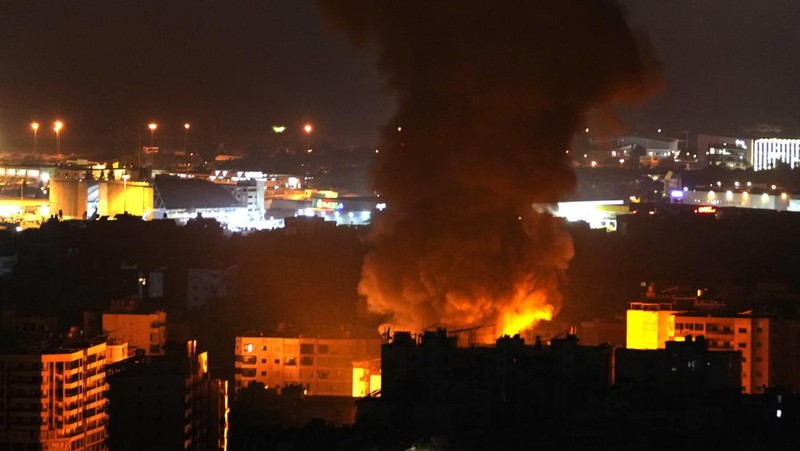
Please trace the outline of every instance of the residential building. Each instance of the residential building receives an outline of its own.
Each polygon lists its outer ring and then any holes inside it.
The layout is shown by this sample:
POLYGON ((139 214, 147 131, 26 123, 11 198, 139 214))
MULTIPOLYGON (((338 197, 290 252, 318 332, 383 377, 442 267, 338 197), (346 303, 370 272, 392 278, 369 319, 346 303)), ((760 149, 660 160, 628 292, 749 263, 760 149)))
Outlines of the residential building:
POLYGON ((164 355, 167 338, 167 333, 166 329, 167 319, 166 311, 157 311, 153 313, 103 313, 102 320, 102 331, 110 340, 120 340, 128 342, 129 353, 133 354, 140 348, 145 355, 164 355))
POLYGON ((354 362, 374 359, 380 356, 381 338, 291 338, 252 336, 236 337, 235 384, 237 391, 248 386, 252 382, 262 383, 266 386, 281 388, 290 384, 302 384, 308 396, 353 396, 353 376, 354 362))
POLYGON ((707 340, 700 336, 695 339, 689 334, 680 341, 668 341, 664 349, 649 349, 645 350, 620 348, 615 350, 615 386, 648 392, 658 391, 662 394, 684 397, 701 395, 716 390, 739 391, 742 377, 742 352, 733 350, 715 351, 709 348, 707 340))
POLYGON ((227 382, 212 378, 208 371, 207 352, 198 352, 195 340, 187 341, 185 349, 172 349, 164 356, 136 356, 109 366, 109 447, 115 450, 223 450, 227 449, 228 402, 227 382))
POLYGON ((66 342, 56 347, 43 346, 2 350, 0 354, 0 448, 18 450, 106 450, 107 392, 105 359, 106 345, 103 340, 96 342, 66 342))
POLYGON ((236 267, 230 267, 221 269, 203 268, 193 268, 187 269, 187 307, 191 309, 201 307, 205 305, 213 299, 227 296, 234 287, 236 278, 236 267))

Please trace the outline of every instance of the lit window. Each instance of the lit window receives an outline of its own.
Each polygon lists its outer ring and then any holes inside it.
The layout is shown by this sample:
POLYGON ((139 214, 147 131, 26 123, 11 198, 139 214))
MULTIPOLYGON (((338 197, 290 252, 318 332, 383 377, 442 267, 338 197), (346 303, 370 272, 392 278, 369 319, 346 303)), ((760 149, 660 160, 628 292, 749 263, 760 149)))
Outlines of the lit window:
POLYGON ((245 352, 249 352, 248 353, 253 351, 253 344, 251 343, 249 343, 245 345, 245 352))

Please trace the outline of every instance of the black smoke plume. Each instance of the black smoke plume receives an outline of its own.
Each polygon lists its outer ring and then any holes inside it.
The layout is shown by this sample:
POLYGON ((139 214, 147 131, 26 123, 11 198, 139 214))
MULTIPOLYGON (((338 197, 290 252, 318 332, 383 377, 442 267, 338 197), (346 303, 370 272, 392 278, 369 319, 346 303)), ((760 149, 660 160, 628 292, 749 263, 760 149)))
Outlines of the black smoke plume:
POLYGON ((556 313, 562 300, 558 289, 573 252, 571 239, 550 214, 534 211, 531 204, 555 202, 574 189, 575 179, 565 152, 576 129, 582 125, 587 112, 620 102, 634 102, 658 85, 658 64, 627 25, 624 12, 615 2, 602 0, 443 1, 425 0, 319 0, 324 15, 332 25, 345 30, 356 44, 374 45, 379 53, 379 67, 396 97, 398 108, 392 122, 383 129, 380 162, 374 178, 375 188, 389 207, 377 220, 370 241, 374 247, 364 261, 360 289, 372 311, 386 314, 390 325, 416 330, 435 323, 457 328, 495 323, 497 333, 514 333, 556 313))

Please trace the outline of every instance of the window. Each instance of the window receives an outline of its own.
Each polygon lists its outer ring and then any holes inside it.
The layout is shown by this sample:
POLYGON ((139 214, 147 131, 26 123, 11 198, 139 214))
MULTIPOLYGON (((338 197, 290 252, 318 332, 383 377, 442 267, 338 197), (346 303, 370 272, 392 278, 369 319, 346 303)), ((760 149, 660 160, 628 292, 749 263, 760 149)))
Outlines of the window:
POLYGON ((762 328, 761 327, 757 327, 759 328, 756 328, 756 332, 759 333, 763 332, 762 328))
POLYGON ((266 359, 264 358, 262 358, 261 361, 262 364, 266 364, 266 359))
POLYGON ((703 331, 704 327, 704 325, 700 323, 696 323, 695 326, 695 330, 698 331, 703 331))
POLYGON ((295 366, 297 365, 296 361, 296 357, 286 357, 285 361, 285 365, 288 366, 295 366))
POLYGON ((747 329, 745 328, 739 328, 738 331, 740 333, 747 333, 747 329))
POLYGON ((747 343, 743 342, 739 342, 741 343, 738 343, 738 347, 741 348, 745 348, 747 347, 747 343))
POLYGON ((320 344, 318 348, 319 355, 320 354, 328 354, 329 350, 329 346, 326 344, 320 344))
POLYGON ((266 345, 262 345, 261 347, 261 351, 267 351, 267 347, 266 345))
POLYGON ((312 366, 313 364, 313 357, 309 356, 301 356, 300 364, 304 366, 312 366))
POLYGON ((300 347, 300 354, 302 354, 309 355, 314 353, 314 344, 309 343, 303 344, 301 342, 300 347))
POLYGON ((263 378, 264 377, 267 375, 267 372, 265 371, 261 371, 260 374, 263 378))
POLYGON ((280 365, 280 360, 278 359, 274 359, 274 364, 278 365, 279 363, 280 365))
POLYGON ((678 330, 683 330, 683 325, 684 327, 683 323, 676 323, 675 327, 677 331, 678 330))
POLYGON ((685 328, 686 330, 690 330, 690 331, 694 329, 693 326, 694 325, 690 323, 686 323, 688 324, 685 324, 685 328))
POLYGON ((244 345, 245 352, 249 352, 248 353, 253 351, 253 345, 252 343, 248 343, 244 345))

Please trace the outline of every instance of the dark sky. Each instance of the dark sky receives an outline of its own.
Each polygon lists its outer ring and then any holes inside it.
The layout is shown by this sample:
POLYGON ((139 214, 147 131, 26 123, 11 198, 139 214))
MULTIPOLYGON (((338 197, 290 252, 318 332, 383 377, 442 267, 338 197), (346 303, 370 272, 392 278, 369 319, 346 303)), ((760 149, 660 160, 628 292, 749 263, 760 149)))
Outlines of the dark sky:
MULTIPOLYGON (((370 57, 351 50, 344 37, 325 28, 312 0, 137 0, 4 0, 0 2, 0 147, 24 144, 30 134, 28 124, 33 118, 48 124, 58 115, 68 124, 64 134, 88 136, 112 133, 121 127, 142 128, 151 119, 178 136, 184 120, 221 135, 257 137, 275 123, 295 126, 309 119, 317 125, 318 137, 340 144, 373 144, 379 127, 392 113, 393 101, 384 89, 370 57)), ((800 36, 795 20, 800 16, 800 3, 795 0, 746 1, 742 0, 626 0, 633 26, 647 34, 666 67, 667 90, 643 109, 626 115, 635 128, 661 127, 696 131, 733 132, 758 122, 778 124, 792 130, 798 128, 796 109, 800 102, 800 36)))

